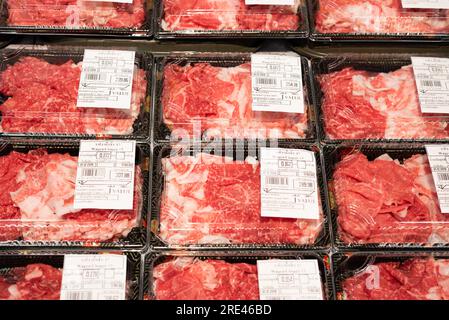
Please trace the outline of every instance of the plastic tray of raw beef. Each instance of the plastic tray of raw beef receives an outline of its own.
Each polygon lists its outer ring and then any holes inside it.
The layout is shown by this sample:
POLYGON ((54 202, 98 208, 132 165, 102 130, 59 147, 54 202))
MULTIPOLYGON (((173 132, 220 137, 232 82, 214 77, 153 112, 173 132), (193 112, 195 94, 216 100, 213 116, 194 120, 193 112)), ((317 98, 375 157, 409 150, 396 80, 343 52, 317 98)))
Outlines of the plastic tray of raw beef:
POLYGON ((390 40, 419 41, 425 40, 436 41, 448 40, 449 34, 449 7, 441 1, 423 1, 423 5, 417 6, 418 1, 399 0, 308 0, 308 4, 311 28, 311 39, 315 41, 386 41, 390 40))
MULTIPOLYGON (((184 253, 159 253, 146 255, 145 268, 144 288, 148 288, 144 294, 144 299, 159 300, 260 300, 257 260, 293 260, 316 261, 319 270, 308 280, 311 282, 317 280, 313 277, 320 276, 321 288, 303 288, 302 293, 306 296, 307 290, 312 290, 311 295, 317 300, 317 290, 321 291, 321 299, 330 299, 332 295, 329 256, 316 252, 299 252, 292 253, 280 252, 245 254, 247 253, 211 252, 205 253, 193 252, 188 254, 184 253)), ((307 275, 291 275, 293 280, 300 278, 307 282, 307 275)), ((290 294, 296 289, 289 289, 290 294)), ((275 287, 271 290, 276 292, 275 287)))
POLYGON ((155 147, 153 166, 152 217, 153 239, 155 247, 190 248, 298 248, 302 247, 313 248, 322 248, 328 245, 329 238, 324 185, 321 173, 320 157, 318 147, 300 144, 290 145, 286 148, 304 149, 314 151, 317 164, 318 207, 318 218, 294 218, 268 217, 261 215, 261 179, 258 146, 237 147, 208 146, 198 149, 193 147, 181 148, 167 145, 155 147))
POLYGON ((304 0, 294 0, 294 5, 247 5, 244 0, 229 0, 225 1, 217 0, 155 0, 156 27, 155 34, 156 38, 195 38, 200 37, 205 38, 234 37, 273 38, 277 37, 288 38, 308 38, 308 27, 307 10, 304 0))
POLYGON ((429 162, 424 146, 418 145, 392 145, 383 145, 342 146, 338 147, 326 146, 324 150, 324 159, 327 172, 327 179, 329 187, 329 195, 334 232, 336 239, 336 245, 345 248, 349 247, 356 248, 411 247, 441 247, 449 245, 449 215, 441 212, 429 162))
POLYGON ((2 190, 0 201, 0 246, 8 247, 17 246, 27 246, 128 247, 142 247, 146 240, 145 222, 148 198, 148 179, 149 153, 145 145, 138 145, 136 152, 135 182, 132 210, 102 209, 74 209, 75 185, 79 147, 79 143, 56 143, 0 142, 0 183, 2 190))
POLYGON ((154 139, 158 142, 197 140, 210 141, 216 139, 250 139, 305 140, 312 141, 316 138, 315 129, 315 114, 311 104, 312 98, 308 62, 304 57, 302 61, 305 113, 295 113, 252 111, 251 55, 244 53, 195 53, 193 54, 172 54, 168 56, 156 58, 156 88, 153 119, 154 139))
POLYGON ((71 34, 89 36, 110 36, 147 37, 152 35, 152 0, 134 0, 128 1, 124 0, 98 1, 54 0, 0 0, 0 33, 7 34, 71 34))
MULTIPOLYGON (((48 253, 38 253, 28 254, 14 251, 13 253, 0 254, 0 300, 59 300, 61 295, 64 261, 64 255, 62 252, 48 253)), ((131 300, 138 300, 140 290, 139 288, 141 264, 140 254, 132 253, 123 253, 110 251, 105 253, 112 254, 125 254, 127 258, 126 291, 126 299, 131 300)), ((78 297, 74 295, 72 300, 79 300, 84 292, 77 292, 78 297)), ((85 254, 85 252, 70 252, 70 254, 85 254)), ((90 252, 88 254, 94 254, 97 252, 90 252)))
POLYGON ((78 94, 84 51, 80 49, 70 49, 59 48, 46 50, 34 49, 5 50, 1 51, 0 80, 0 136, 44 138, 81 138, 104 137, 144 140, 149 138, 150 111, 149 111, 151 71, 151 57, 145 53, 136 53, 135 64, 132 86, 132 95, 129 109, 77 107, 78 94))
POLYGON ((320 138, 327 143, 339 143, 344 141, 399 142, 431 142, 440 141, 447 142, 449 138, 449 116, 444 114, 423 113, 419 98, 411 57, 404 55, 382 55, 360 54, 361 55, 333 56, 313 59, 312 64, 319 131, 320 138))
POLYGON ((336 290, 336 299, 341 300, 449 300, 449 255, 445 253, 428 253, 416 252, 382 253, 367 252, 363 253, 337 253, 332 256, 336 290))

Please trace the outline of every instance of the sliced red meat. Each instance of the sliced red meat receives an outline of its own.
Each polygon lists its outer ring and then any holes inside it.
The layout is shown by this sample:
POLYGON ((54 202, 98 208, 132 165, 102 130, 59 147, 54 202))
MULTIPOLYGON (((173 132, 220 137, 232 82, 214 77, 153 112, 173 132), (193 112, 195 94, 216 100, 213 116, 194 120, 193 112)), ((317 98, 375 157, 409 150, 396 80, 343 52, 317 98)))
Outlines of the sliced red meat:
POLYGON ((154 269, 153 276, 154 280, 153 287, 156 299, 161 300, 259 300, 257 270, 257 266, 243 263, 230 263, 220 260, 204 260, 185 258, 179 258, 157 265, 154 269))
POLYGON ((128 4, 109 2, 95 2, 71 0, 8 0, 8 24, 12 26, 32 26, 55 27, 69 27, 73 28, 86 27, 128 28, 138 28, 144 23, 145 17, 145 7, 144 0, 133 0, 133 4, 128 4))
POLYGON ((319 220, 271 218, 260 217, 260 172, 259 163, 252 161, 234 161, 229 158, 204 154, 199 154, 195 157, 183 156, 176 156, 162 160, 165 183, 162 197, 160 215, 160 238, 172 244, 249 243, 272 244, 314 244, 321 230, 324 218, 322 211, 319 220))
POLYGON ((47 133, 70 134, 129 134, 133 132, 133 125, 140 112, 141 106, 145 101, 147 81, 145 77, 145 70, 135 68, 133 84, 133 91, 130 111, 125 111, 114 109, 90 108, 76 108, 81 67, 81 63, 76 65, 71 61, 58 65, 49 63, 41 59, 33 57, 23 57, 16 64, 8 66, 0 75, 0 93, 9 98, 0 107, 1 116, 0 131, 10 133, 47 133))
MULTIPOLYGON (((338 164, 333 175, 335 194, 338 207, 338 222, 340 235, 346 243, 430 243, 439 242, 435 238, 435 234, 439 232, 449 234, 446 224, 437 221, 446 221, 447 217, 440 212, 433 183, 426 155, 416 155, 407 160, 402 164, 398 161, 393 161, 387 154, 370 162, 365 155, 359 152, 345 156, 338 164)), ((448 242, 445 237, 441 242, 448 242)))
POLYGON ((133 210, 118 210, 74 209, 73 207, 77 162, 77 157, 57 153, 49 154, 44 150, 34 150, 26 154, 14 152, 0 158, 0 161, 3 165, 0 174, 7 170, 7 174, 0 177, 0 181, 4 181, 0 206, 4 209, 0 215, 0 240, 15 240, 21 237, 26 240, 41 240, 108 241, 127 235, 133 227, 137 225, 142 199, 141 193, 142 179, 139 167, 136 167, 136 174, 133 210))
POLYGON ((422 114, 415 82, 412 66, 405 66, 400 69, 389 73, 372 73, 348 68, 335 72, 323 75, 319 78, 323 94, 322 103, 322 110, 324 118, 326 135, 331 139, 424 139, 449 138, 448 118, 422 114))
POLYGON ((446 300, 447 296, 442 295, 447 292, 449 275, 447 273, 447 267, 443 272, 439 273, 439 265, 448 264, 446 260, 436 261, 430 257, 429 259, 410 259, 403 262, 388 262, 378 263, 371 265, 363 271, 343 281, 343 289, 345 299, 352 300, 446 300))
POLYGON ((251 83, 251 73, 250 64, 246 63, 235 67, 215 67, 207 63, 181 66, 174 64, 167 65, 164 70, 164 80, 162 100, 164 121, 172 130, 174 136, 193 135, 200 131, 204 137, 235 138, 304 138, 308 129, 308 119, 307 112, 303 114, 295 114, 271 112, 252 112, 251 83))
POLYGON ((449 10, 423 9, 404 9, 400 0, 318 0, 319 8, 315 16, 315 26, 317 31, 323 33, 357 33, 361 34, 368 33, 449 33, 449 10))
POLYGON ((273 31, 296 30, 298 29, 300 22, 298 13, 300 1, 295 1, 295 6, 284 6, 280 5, 266 6, 255 6, 245 5, 245 0, 229 0, 225 1, 215 0, 164 0, 164 18, 162 24, 162 28, 169 31, 190 30, 252 30, 273 31))
POLYGON ((23 268, 15 268, 9 271, 7 276, 5 277, 0 276, 0 300, 59 300, 60 296, 62 277, 62 271, 51 266, 43 264, 31 264, 23 268))

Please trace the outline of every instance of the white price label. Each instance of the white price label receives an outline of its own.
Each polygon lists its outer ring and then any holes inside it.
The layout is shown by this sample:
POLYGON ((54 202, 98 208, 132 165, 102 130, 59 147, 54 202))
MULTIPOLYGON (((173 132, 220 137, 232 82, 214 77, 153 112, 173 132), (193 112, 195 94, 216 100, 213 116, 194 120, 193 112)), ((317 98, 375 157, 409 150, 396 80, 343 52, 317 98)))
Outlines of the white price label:
POLYGON ((441 213, 449 213, 449 145, 427 145, 426 149, 437 193, 440 206, 441 213))
POLYGON ((295 5, 295 0, 245 0, 245 4, 248 5, 287 5, 291 6, 295 5))
POLYGON ((134 69, 135 55, 135 51, 103 50, 95 50, 85 49, 78 93, 77 107, 96 108, 130 109, 131 103, 134 69))
POLYGON ((273 148, 261 148, 260 153, 261 177, 261 216, 266 217, 274 217, 300 219, 319 219, 319 201, 318 192, 315 154, 307 150, 273 148))
POLYGON ((449 9, 449 0, 402 0, 402 4, 403 8, 428 9, 449 9))
POLYGON ((260 300, 323 300, 323 294, 319 268, 317 260, 259 260, 257 263, 259 288, 260 300))
POLYGON ((419 57, 412 57, 412 61, 416 84, 418 92, 421 109, 422 113, 430 113, 445 114, 449 113, 449 59, 445 58, 419 57))
POLYGON ((273 54, 252 54, 251 59, 252 91, 252 107, 253 111, 277 112, 294 113, 304 113, 304 96, 302 78, 302 71, 301 58, 297 56, 273 54))
POLYGON ((86 254, 84 255, 65 255, 64 260, 61 294, 61 300, 125 300, 126 292, 126 277, 127 259, 125 255, 93 254, 86 254))
POLYGON ((135 164, 135 154, 136 142, 124 140, 87 140, 81 141, 80 146, 75 190, 74 209, 114 209, 129 210, 133 209, 135 164))

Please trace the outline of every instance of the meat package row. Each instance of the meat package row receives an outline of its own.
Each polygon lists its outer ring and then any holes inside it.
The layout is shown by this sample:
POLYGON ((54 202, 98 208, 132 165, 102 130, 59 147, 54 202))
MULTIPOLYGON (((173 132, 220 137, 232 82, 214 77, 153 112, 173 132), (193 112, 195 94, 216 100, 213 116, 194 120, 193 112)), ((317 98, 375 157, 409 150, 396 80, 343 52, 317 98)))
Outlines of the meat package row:
POLYGON ((1 13, 0 32, 8 34, 21 33, 32 34, 41 33, 76 34, 91 35, 152 36, 154 23, 156 38, 241 37, 254 37, 309 38, 319 41, 352 40, 387 40, 392 39, 447 40, 449 33, 449 12, 448 8, 432 9, 408 8, 404 0, 383 1, 379 0, 295 0, 293 5, 247 5, 244 0, 155 0, 153 9, 153 0, 140 0, 112 2, 82 2, 73 0, 1 0, 0 5, 1 13))
MULTIPOLYGON (((298 274, 304 286, 301 293, 304 298, 348 300, 449 300, 449 257, 447 253, 404 252, 377 252, 335 253, 331 255, 320 252, 299 252, 246 253, 202 252, 152 253, 142 256, 138 253, 109 252, 127 256, 126 280, 126 298, 132 300, 138 299, 151 300, 256 300, 260 299, 257 261, 273 260, 277 261, 288 260, 299 261, 317 266, 316 275, 298 274), (305 286, 318 280, 321 286, 305 286)), ((0 268, 0 300, 60 300, 64 257, 63 253, 36 253, 31 254, 15 253, 2 254, 0 268)), ((75 292, 72 298, 80 299, 82 292, 75 292)))

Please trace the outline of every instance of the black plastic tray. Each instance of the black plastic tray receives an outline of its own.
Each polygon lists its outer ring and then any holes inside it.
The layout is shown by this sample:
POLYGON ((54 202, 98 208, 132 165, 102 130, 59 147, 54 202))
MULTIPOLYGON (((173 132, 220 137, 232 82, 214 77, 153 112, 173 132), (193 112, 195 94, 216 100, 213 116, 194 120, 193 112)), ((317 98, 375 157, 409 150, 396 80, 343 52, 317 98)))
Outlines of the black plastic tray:
POLYGON ((257 260, 280 259, 316 259, 319 265, 323 288, 323 295, 325 300, 332 300, 334 296, 332 284, 331 265, 329 255, 323 251, 302 251, 288 252, 274 251, 248 252, 242 251, 237 253, 224 251, 220 252, 192 252, 179 251, 171 253, 167 252, 150 253, 145 256, 143 284, 143 300, 155 300, 155 295, 153 285, 153 271, 154 267, 161 263, 165 262, 178 257, 190 257, 203 260, 207 259, 222 260, 231 263, 243 263, 256 264, 257 260))
POLYGON ((295 39, 307 39, 309 35, 309 21, 307 16, 308 12, 305 3, 300 6, 298 14, 300 18, 300 25, 298 30, 286 31, 273 31, 251 30, 191 30, 169 31, 162 30, 162 23, 164 15, 163 0, 154 0, 154 33, 156 39, 193 39, 197 38, 214 39, 234 39, 249 38, 270 39, 274 38, 295 39))
MULTIPOLYGON (((431 138, 413 139, 391 139, 379 138, 357 139, 332 139, 328 137, 325 128, 325 122, 322 107, 323 91, 322 93, 319 77, 321 75, 339 71, 345 68, 351 67, 357 70, 362 70, 370 72, 390 72, 399 69, 404 66, 413 64, 410 55, 374 54, 361 54, 357 55, 352 54, 348 55, 332 55, 320 58, 315 58, 311 59, 312 71, 312 78, 314 90, 314 102, 317 122, 318 140, 326 144, 359 143, 406 143, 435 142, 449 142, 449 134, 447 139, 435 139, 431 138)), ((449 124, 449 116, 447 121, 449 124)))
MULTIPOLYGON (((76 139, 106 138, 115 139, 129 139, 141 141, 149 140, 150 130, 151 87, 152 77, 153 59, 151 53, 141 52, 136 52, 135 66, 145 71, 147 80, 146 93, 146 101, 141 105, 139 115, 133 125, 133 133, 128 135, 106 134, 77 134, 55 133, 8 133, 0 132, 0 137, 17 138, 57 139, 61 138, 65 139, 69 138, 76 139)), ((21 58, 29 56, 39 58, 53 64, 61 64, 71 60, 75 63, 82 62, 84 54, 84 49, 78 47, 70 49, 66 48, 42 50, 30 49, 19 49, 15 50, 7 49, 0 51, 0 57, 1 61, 0 68, 0 72, 4 71, 8 65, 12 65, 19 61, 21 58)), ((4 103, 8 97, 4 96, 0 96, 0 103, 4 103)))
MULTIPOLYGON (((105 252, 92 252, 72 251, 68 252, 56 251, 35 251, 32 253, 17 251, 13 251, 9 252, 0 253, 0 276, 8 273, 13 268, 24 267, 30 264, 40 263, 50 265, 56 268, 63 269, 64 254, 94 254, 98 253, 101 254, 105 252)), ((123 254, 127 256, 127 287, 126 300, 137 300, 140 298, 141 266, 142 263, 140 254, 135 252, 118 252, 110 251, 106 253, 117 254, 123 254)))
POLYGON ((416 154, 427 154, 423 144, 363 144, 359 145, 353 144, 347 144, 338 146, 326 145, 323 149, 323 158, 325 169, 325 174, 327 182, 328 197, 333 238, 335 247, 342 251, 367 250, 397 250, 420 249, 447 250, 449 243, 437 243, 433 244, 423 243, 380 243, 364 244, 352 243, 348 244, 341 239, 337 220, 338 216, 338 208, 332 186, 333 184, 333 175, 336 165, 341 159, 343 155, 356 150, 361 152, 367 156, 369 160, 373 160, 384 154, 389 154, 393 159, 404 160, 416 154))
POLYGON ((319 0, 307 0, 309 14, 310 36, 310 41, 321 43, 344 42, 350 42, 354 43, 361 42, 395 42, 399 41, 404 42, 421 42, 425 41, 430 42, 447 42, 449 39, 449 34, 439 33, 412 33, 408 32, 398 33, 322 33, 317 31, 315 27, 315 17, 319 7, 319 0))
MULTIPOLYGON (((142 173, 142 200, 140 218, 137 222, 137 226, 132 229, 128 235, 124 238, 107 242, 89 241, 27 241, 22 239, 18 239, 6 241, 0 241, 0 249, 27 248, 89 248, 96 249, 94 248, 140 249, 145 247, 147 242, 147 232, 146 227, 149 202, 150 178, 150 149, 148 145, 144 144, 136 144, 136 165, 140 166, 142 173)), ((13 151, 25 153, 31 150, 42 148, 46 149, 50 153, 68 153, 77 157, 79 150, 79 142, 67 141, 50 142, 46 141, 32 141, 28 140, 11 142, 10 141, 0 140, 0 157, 8 154, 13 151)))
MULTIPOLYGON (((251 61, 251 53, 196 53, 192 54, 184 53, 174 53, 166 56, 159 57, 155 57, 154 75, 153 106, 152 120, 153 136, 153 140, 157 143, 171 143, 176 142, 170 140, 171 131, 165 123, 163 117, 163 108, 162 101, 164 77, 163 73, 166 65, 173 64, 184 66, 188 64, 203 63, 207 63, 217 67, 234 67, 251 61)), ((305 106, 308 112, 308 130, 306 137, 297 139, 278 139, 279 143, 300 141, 309 142, 315 142, 317 137, 316 132, 316 122, 311 81, 311 72, 309 66, 309 61, 302 56, 303 82, 305 101, 305 106)), ((200 138, 204 141, 204 137, 200 138)))
POLYGON ((153 34, 153 24, 152 20, 153 16, 153 0, 147 0, 144 2, 145 18, 144 22, 139 28, 122 28, 100 27, 84 27, 76 28, 53 26, 11 26, 7 24, 8 14, 8 8, 7 1, 15 1, 13 0, 0 0, 0 34, 9 35, 70 35, 96 37, 121 37, 134 38, 151 37, 153 34))
MULTIPOLYGON (((165 180, 161 163, 161 159, 170 156, 172 150, 180 151, 171 145, 157 145, 153 151, 153 167, 151 199, 151 212, 150 241, 152 248, 157 250, 176 249, 182 249, 195 250, 199 249, 210 250, 218 250, 271 249, 276 250, 280 249, 291 250, 298 250, 302 249, 319 250, 329 247, 330 243, 330 219, 328 213, 326 184, 323 175, 319 146, 313 144, 299 143, 291 144, 281 144, 272 147, 303 149, 314 151, 316 157, 318 186, 320 187, 320 193, 323 216, 322 228, 315 243, 311 245, 281 244, 210 244, 182 245, 168 244, 159 238, 160 214, 160 209, 165 180)), ((204 145, 199 148, 191 147, 184 148, 184 154, 196 154, 202 150, 207 150, 214 154, 216 149, 221 151, 223 156, 227 156, 236 158, 237 154, 246 156, 250 154, 258 156, 261 145, 233 145, 227 147, 221 144, 216 145, 204 145), (231 150, 233 154, 228 154, 231 150)), ((267 144, 268 148, 271 145, 267 144)))

